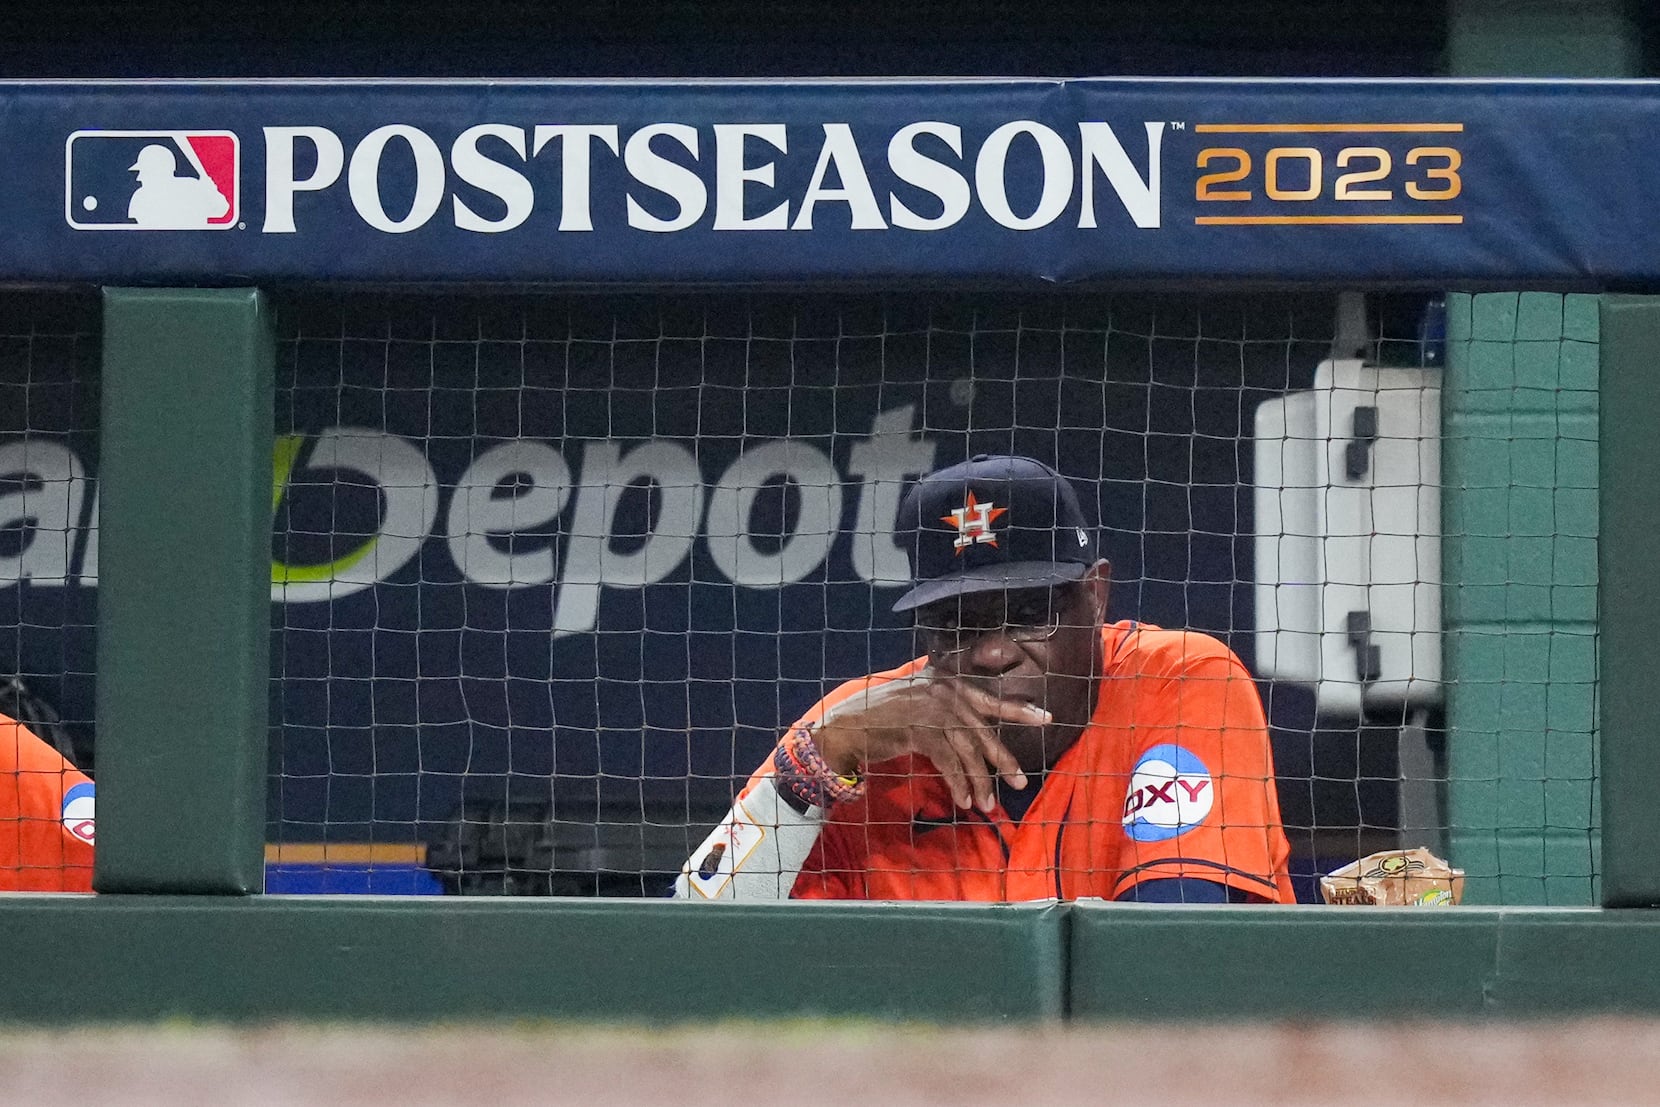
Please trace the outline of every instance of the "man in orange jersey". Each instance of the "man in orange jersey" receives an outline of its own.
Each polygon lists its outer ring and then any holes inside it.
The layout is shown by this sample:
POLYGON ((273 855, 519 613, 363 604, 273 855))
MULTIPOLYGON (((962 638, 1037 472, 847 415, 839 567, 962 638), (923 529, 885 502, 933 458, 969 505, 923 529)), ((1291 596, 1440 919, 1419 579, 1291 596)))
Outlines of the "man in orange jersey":
POLYGON ((19 722, 0 714, 0 891, 91 891, 95 834, 93 782, 19 722))
POLYGON ((983 456, 927 476, 907 493, 898 516, 916 584, 894 606, 913 613, 923 658, 839 686, 792 726, 676 880, 674 895, 694 899, 810 898, 1002 901, 1086 897, 1157 902, 1292 902, 1264 713, 1251 677, 1225 644, 1202 634, 1105 619, 1110 582, 1069 481, 1032 458, 983 456))

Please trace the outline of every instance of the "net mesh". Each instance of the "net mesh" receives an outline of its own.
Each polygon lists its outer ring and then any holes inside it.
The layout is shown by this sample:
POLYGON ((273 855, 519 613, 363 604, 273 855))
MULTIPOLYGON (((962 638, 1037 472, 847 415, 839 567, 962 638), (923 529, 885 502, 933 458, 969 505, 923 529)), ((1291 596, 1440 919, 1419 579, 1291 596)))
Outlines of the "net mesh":
POLYGON ((81 769, 93 768, 93 695, 96 562, 95 501, 100 330, 97 299, 91 295, 0 290, 0 713, 24 723, 81 769))
MULTIPOLYGON (((900 488, 920 473, 984 451, 1035 455, 1074 479, 1114 569, 1110 617, 1213 633, 1259 674, 1297 896, 1313 900, 1316 874, 1381 848, 1425 844, 1469 871, 1468 902, 1587 903, 1595 897, 1596 318, 1593 298, 1537 293, 1450 297, 1440 424, 1444 585, 1442 689, 1427 702, 1332 715, 1308 683, 1269 675, 1258 637, 1257 409, 1313 387, 1320 365, 1345 345, 1385 371, 1425 363, 1424 298, 1373 297, 1358 338, 1343 332, 1337 294, 814 295, 810 294, 397 296, 322 293, 280 295, 275 476, 269 890, 659 895, 790 721, 842 680, 897 664, 917 651, 907 620, 889 610, 908 568, 888 535, 900 488)), ((5 665, 53 715, 78 764, 93 765, 98 309, 92 296, 37 292, 0 298, 0 625, 5 665)))
MULTIPOLYGON (((1207 631, 1253 660, 1250 422, 1258 402, 1307 386, 1332 345, 1335 298, 1118 296, 1031 299, 736 297, 502 299, 465 301, 311 298, 284 305, 278 428, 295 451, 277 513, 277 560, 288 567, 276 679, 283 704, 273 840, 387 847, 422 841, 454 890, 660 892, 788 722, 842 680, 895 665, 915 652, 905 620, 889 611, 906 564, 888 537, 899 487, 922 472, 984 451, 1035 455, 1075 478, 1100 522, 1116 582, 1110 616, 1207 631)), ((1322 726, 1305 691, 1278 683, 1265 688, 1295 875, 1308 896, 1315 872, 1396 842, 1400 823, 1399 725, 1322 726)), ((1401 346, 1418 350, 1415 319, 1401 346)))
POLYGON ((1599 829, 1597 774, 1598 297, 1524 293, 1456 297, 1451 301, 1444 443, 1446 652, 1449 683, 1445 779, 1452 801, 1448 848, 1471 873, 1473 889, 1482 902, 1574 904, 1598 903, 1599 829))

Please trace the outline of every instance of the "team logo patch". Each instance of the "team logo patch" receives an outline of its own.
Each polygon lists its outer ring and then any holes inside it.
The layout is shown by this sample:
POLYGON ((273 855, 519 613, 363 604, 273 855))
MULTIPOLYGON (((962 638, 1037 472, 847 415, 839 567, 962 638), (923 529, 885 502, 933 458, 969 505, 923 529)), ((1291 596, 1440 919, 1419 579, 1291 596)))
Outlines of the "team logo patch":
POLYGON ((66 143, 65 218, 77 230, 221 230, 236 227, 239 217, 240 150, 238 137, 230 131, 113 131, 85 130, 72 133, 66 143))
POLYGON ((941 521, 956 528, 957 536, 953 544, 957 555, 970 545, 982 543, 996 547, 998 543, 992 526, 996 519, 1007 512, 1007 507, 998 507, 992 502, 979 503, 972 489, 967 496, 965 505, 954 510, 949 514, 941 517, 941 521))
POLYGON ((737 871, 766 837, 766 831, 752 820, 740 801, 694 853, 683 871, 691 888, 706 898, 716 899, 726 888, 737 871))
POLYGON ((95 785, 89 782, 76 785, 66 792, 62 800, 61 817, 63 825, 70 834, 90 844, 95 844, 95 785))
POLYGON ((1202 823, 1214 805, 1214 782, 1205 764, 1191 752, 1178 745, 1164 744, 1148 749, 1136 763, 1126 796, 1122 821, 1126 835, 1136 841, 1145 842, 1166 840, 1185 833, 1202 823))

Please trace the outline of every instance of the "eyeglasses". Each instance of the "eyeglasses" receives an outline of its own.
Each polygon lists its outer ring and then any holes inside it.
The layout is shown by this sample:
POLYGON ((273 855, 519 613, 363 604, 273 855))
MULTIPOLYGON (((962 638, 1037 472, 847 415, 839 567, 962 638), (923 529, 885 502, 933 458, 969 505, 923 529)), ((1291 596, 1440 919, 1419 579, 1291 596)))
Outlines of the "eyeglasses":
POLYGON ((1027 643, 1047 640, 1055 636, 1062 624, 1073 589, 1068 588, 1009 591, 1004 603, 981 601, 971 596, 922 609, 917 613, 915 627, 927 652, 936 657, 955 655, 970 650, 985 634, 999 632, 1012 642, 1027 643))

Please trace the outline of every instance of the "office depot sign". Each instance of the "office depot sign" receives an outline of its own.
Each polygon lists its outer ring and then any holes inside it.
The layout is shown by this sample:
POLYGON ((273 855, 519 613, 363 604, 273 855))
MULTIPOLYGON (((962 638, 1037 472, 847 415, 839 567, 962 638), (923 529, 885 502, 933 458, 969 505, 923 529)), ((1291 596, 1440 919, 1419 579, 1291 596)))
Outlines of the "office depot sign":
MULTIPOLYGON (((555 588, 554 634, 591 632, 603 590, 644 588, 677 573, 698 549, 725 579, 744 588, 777 588, 806 579, 823 568, 845 533, 847 561, 833 575, 891 588, 908 576, 905 558, 891 536, 903 484, 935 466, 935 446, 913 431, 914 405, 877 412, 867 433, 852 440, 841 470, 822 446, 796 439, 772 439, 751 444, 713 473, 706 473, 694 441, 589 439, 563 446, 528 438, 482 443, 463 472, 440 477, 418 441, 374 428, 334 425, 314 434, 278 437, 272 501, 280 524, 286 500, 327 497, 330 524, 352 540, 329 534, 332 557, 314 560, 278 556, 272 560, 272 599, 289 603, 329 603, 404 573, 430 543, 440 544, 463 582, 488 589, 555 588), (378 519, 351 518, 338 491, 349 484, 378 506, 378 519), (755 526, 767 495, 788 495, 794 509, 771 513, 785 528, 755 526)), ((29 579, 35 586, 96 583, 98 535, 95 483, 71 448, 50 441, 0 443, 0 528, 23 535, 13 550, 0 551, 0 589, 29 579)))

